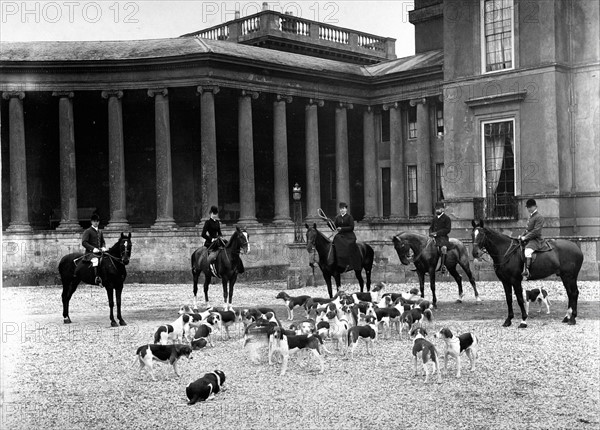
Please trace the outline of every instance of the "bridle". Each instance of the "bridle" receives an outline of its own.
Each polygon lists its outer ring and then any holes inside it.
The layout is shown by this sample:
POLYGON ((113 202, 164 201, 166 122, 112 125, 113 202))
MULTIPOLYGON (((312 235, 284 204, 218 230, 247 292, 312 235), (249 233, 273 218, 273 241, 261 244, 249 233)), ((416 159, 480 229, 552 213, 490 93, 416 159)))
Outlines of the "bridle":
MULTIPOLYGON (((473 241, 473 245, 478 247, 482 252, 483 256, 486 254, 493 258, 489 253, 483 244, 487 239, 485 232, 482 227, 478 227, 473 230, 478 232, 476 236, 474 233, 473 241), (477 244, 475 237, 479 237, 481 235, 483 239, 479 239, 477 244)), ((518 240, 511 238, 511 243, 510 245, 503 255, 503 261, 496 263, 494 261, 494 267, 500 267, 506 264, 510 259, 516 250, 520 248, 520 244, 518 240), (516 247, 514 245, 516 241, 516 247)))

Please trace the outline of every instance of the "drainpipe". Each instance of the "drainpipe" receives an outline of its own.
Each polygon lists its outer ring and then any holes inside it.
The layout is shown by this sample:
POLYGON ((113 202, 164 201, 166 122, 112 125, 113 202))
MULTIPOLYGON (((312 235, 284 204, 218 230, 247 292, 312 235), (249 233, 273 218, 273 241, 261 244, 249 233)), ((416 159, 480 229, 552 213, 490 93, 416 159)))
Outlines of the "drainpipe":
MULTIPOLYGON (((569 106, 568 110, 569 114, 568 118, 569 126, 569 138, 571 161, 572 180, 571 189, 571 194, 573 195, 577 193, 577 180, 576 157, 576 131, 574 125, 574 111, 576 108, 576 98, 574 88, 572 71, 569 69, 573 64, 573 8, 573 0, 569 2, 569 7, 568 14, 569 42, 568 56, 569 64, 568 76, 569 98, 569 106)), ((572 205, 573 217, 573 234, 576 235, 578 231, 577 212, 577 206, 575 200, 572 205)))

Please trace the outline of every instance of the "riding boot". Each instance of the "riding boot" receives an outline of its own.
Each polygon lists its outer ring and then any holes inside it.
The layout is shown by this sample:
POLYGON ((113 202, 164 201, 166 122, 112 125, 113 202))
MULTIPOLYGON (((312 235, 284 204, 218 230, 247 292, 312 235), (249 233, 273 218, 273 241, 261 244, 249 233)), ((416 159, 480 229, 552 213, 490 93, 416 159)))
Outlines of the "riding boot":
POLYGON ((527 279, 529 279, 530 275, 529 270, 531 263, 531 258, 526 258, 526 260, 523 271, 521 275, 527 279))
POLYGON ((447 271, 446 266, 445 268, 445 263, 447 251, 445 246, 443 246, 441 250, 442 254, 441 255, 441 261, 440 268, 441 274, 445 275, 447 271))
POLYGON ((94 269, 94 273, 95 281, 94 281, 96 285, 102 286, 102 279, 98 276, 97 269, 98 269, 97 266, 94 266, 93 269, 94 269))

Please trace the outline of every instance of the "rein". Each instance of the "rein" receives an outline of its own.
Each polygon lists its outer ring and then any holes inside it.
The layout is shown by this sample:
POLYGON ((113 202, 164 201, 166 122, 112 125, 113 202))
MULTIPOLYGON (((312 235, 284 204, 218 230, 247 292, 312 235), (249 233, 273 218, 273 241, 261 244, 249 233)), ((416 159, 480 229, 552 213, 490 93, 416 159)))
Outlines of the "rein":
MULTIPOLYGON (((520 248, 520 244, 517 239, 509 237, 511 242, 509 246, 503 255, 503 261, 496 263, 494 260, 494 267, 497 268, 503 266, 509 262, 513 254, 520 248)), ((485 253, 489 255, 493 258, 493 257, 487 250, 484 246, 479 246, 485 253)), ((487 235, 484 235, 484 240, 488 241, 487 235)))
MULTIPOLYGON (((427 240, 425 245, 419 252, 416 256, 414 254, 412 260, 413 264, 421 258, 421 256, 427 247, 433 239, 430 236, 427 240)), ((411 243, 407 240, 405 241, 409 244, 409 248, 412 249, 411 243)), ((404 239, 398 237, 398 235, 397 234, 396 238, 401 241, 404 241, 404 239)))

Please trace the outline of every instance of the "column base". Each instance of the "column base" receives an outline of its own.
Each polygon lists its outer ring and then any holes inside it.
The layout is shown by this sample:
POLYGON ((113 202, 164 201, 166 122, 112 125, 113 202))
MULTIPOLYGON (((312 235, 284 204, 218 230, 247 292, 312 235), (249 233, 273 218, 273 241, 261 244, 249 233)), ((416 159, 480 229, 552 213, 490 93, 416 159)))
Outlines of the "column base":
POLYGON ((161 220, 156 220, 154 224, 150 227, 151 229, 160 230, 173 230, 177 228, 177 224, 175 223, 173 219, 163 219, 161 220))
POLYGON ((8 227, 7 226, 7 231, 14 232, 32 232, 33 230, 30 224, 28 223, 21 223, 13 222, 15 223, 10 223, 8 227))
POLYGON ((60 221, 59 225, 56 228, 57 231, 67 231, 82 230, 82 228, 79 223, 78 221, 72 220, 63 220, 65 221, 60 221))
POLYGON ((241 225, 255 225, 259 224, 256 218, 239 218, 236 224, 241 225))
POLYGON ((325 221, 319 217, 306 217, 303 224, 306 223, 310 225, 311 225, 314 223, 316 223, 319 228, 320 223, 322 223, 328 231, 330 229, 325 225, 325 221))
POLYGON ((281 225, 290 226, 294 225, 290 217, 283 217, 279 218, 275 218, 273 221, 273 224, 281 225))
POLYGON ((129 231, 130 227, 127 221, 128 220, 117 220, 113 221, 109 221, 109 222, 104 229, 106 230, 113 231, 121 230, 122 231, 129 231))

